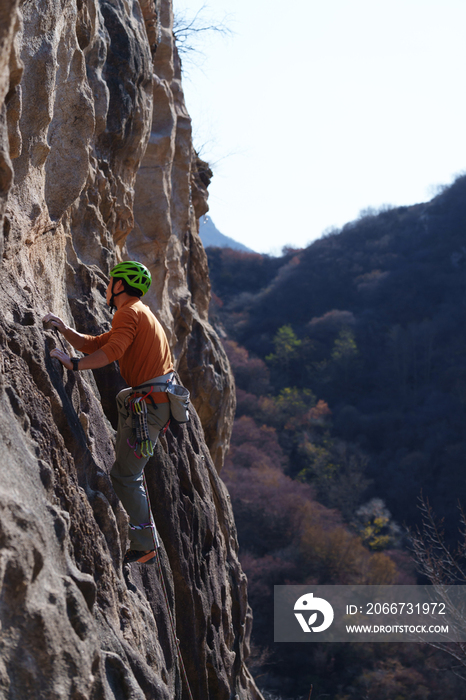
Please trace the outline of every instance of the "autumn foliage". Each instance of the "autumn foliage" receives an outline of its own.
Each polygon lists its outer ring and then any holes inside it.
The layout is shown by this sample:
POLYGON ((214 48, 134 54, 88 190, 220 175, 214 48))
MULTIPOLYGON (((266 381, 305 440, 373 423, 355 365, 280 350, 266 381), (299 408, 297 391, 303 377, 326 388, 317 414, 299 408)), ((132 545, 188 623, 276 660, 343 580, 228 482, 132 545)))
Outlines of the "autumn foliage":
POLYGON ((407 528, 419 521, 418 497, 422 489, 443 521, 447 543, 457 533, 456 499, 466 502, 466 482, 460 478, 466 453, 466 328, 463 301, 466 295, 464 233, 466 222, 466 177, 461 178, 429 203, 367 214, 302 250, 286 250, 280 259, 217 249, 207 251, 215 301, 212 305, 212 323, 221 324, 230 338, 224 342, 237 383, 237 413, 230 450, 222 475, 230 490, 238 531, 241 559, 249 581, 249 594, 254 613, 253 645, 260 685, 275 690, 275 697, 296 699, 314 686, 313 697, 329 697, 333 700, 386 699, 452 700, 464 696, 464 685, 445 669, 449 664, 439 653, 416 645, 276 645, 272 633, 273 585, 291 583, 415 583, 417 575, 407 547, 407 528))
MULTIPOLYGON (((325 401, 316 398, 312 391, 285 386, 277 393, 273 393, 269 369, 263 360, 254 358, 234 341, 228 340, 225 345, 237 379, 238 408, 230 449, 222 474, 231 495, 240 546, 240 557, 248 579, 249 598, 254 614, 253 646, 259 659, 258 668, 263 684, 281 688, 282 692, 297 693, 310 669, 317 688, 330 689, 320 660, 322 656, 315 644, 311 655, 305 658, 295 645, 273 645, 273 586, 285 584, 385 584, 414 582, 413 567, 403 550, 390 550, 397 541, 390 528, 394 526, 383 503, 368 502, 357 515, 367 485, 360 473, 363 458, 353 447, 331 437, 331 410, 325 401), (338 492, 348 507, 337 509, 338 492), (333 499, 333 508, 321 501, 333 499)), ((358 683, 369 692, 370 688, 378 689, 381 683, 410 687, 417 678, 396 657, 390 667, 379 667, 376 653, 372 650, 363 654, 371 660, 359 659, 358 683)), ((326 659, 327 668, 334 667, 335 660, 326 659)))
MULTIPOLYGON (((270 388, 255 392, 256 371, 249 373, 249 385, 241 380, 249 370, 237 362, 238 384, 241 390, 264 397, 295 388, 310 391, 331 409, 332 437, 352 446, 353 467, 342 467, 334 450, 326 465, 333 464, 353 486, 352 505, 356 505, 355 469, 370 483, 366 498, 382 498, 395 521, 413 526, 418 522, 417 499, 422 488, 439 517, 444 518, 447 538, 456 537, 456 499, 466 503, 466 480, 460 479, 466 455, 466 327, 463 302, 466 294, 464 232, 466 224, 466 179, 464 175, 430 202, 369 213, 298 251, 287 250, 282 257, 259 256, 218 249, 208 251, 212 286, 223 305, 214 321, 220 320, 230 337, 246 349, 262 375, 258 381, 264 382, 264 368, 269 370, 270 388)), ((314 484, 320 500, 330 507, 342 507, 343 499, 326 482, 321 470, 323 453, 310 464, 305 454, 308 447, 295 444, 290 475, 304 468, 303 477, 314 484)), ((239 403, 257 422, 266 422, 257 409, 268 407, 256 403, 254 415, 242 396, 239 403)))

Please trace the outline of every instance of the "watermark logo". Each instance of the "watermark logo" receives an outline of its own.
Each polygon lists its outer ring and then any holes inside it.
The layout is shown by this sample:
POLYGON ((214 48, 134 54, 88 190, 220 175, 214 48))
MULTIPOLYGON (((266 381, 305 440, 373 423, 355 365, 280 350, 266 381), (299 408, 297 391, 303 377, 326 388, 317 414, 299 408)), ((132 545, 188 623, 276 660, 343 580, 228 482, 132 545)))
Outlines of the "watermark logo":
POLYGON ((301 585, 280 585, 274 587, 274 642, 324 643, 357 642, 458 643, 466 642, 466 586, 366 585, 321 585, 309 583, 301 585))
POLYGON ((295 616, 304 632, 321 632, 329 628, 334 619, 334 612, 332 607, 329 602, 322 598, 314 598, 313 593, 306 593, 297 600, 294 606, 295 616), (324 620, 319 626, 314 626, 318 618, 318 612, 322 613, 324 620), (297 611, 304 611, 307 613, 311 612, 307 621, 302 613, 297 611))

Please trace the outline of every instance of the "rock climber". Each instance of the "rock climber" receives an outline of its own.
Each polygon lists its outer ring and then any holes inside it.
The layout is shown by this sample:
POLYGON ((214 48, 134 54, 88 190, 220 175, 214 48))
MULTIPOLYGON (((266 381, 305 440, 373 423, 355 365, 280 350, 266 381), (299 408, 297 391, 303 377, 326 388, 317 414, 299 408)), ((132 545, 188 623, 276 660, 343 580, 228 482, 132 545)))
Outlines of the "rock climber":
POLYGON ((144 486, 143 471, 161 431, 170 419, 169 401, 164 387, 173 380, 173 365, 169 344, 162 326, 151 311, 140 299, 149 289, 151 282, 150 270, 137 261, 120 262, 111 271, 105 299, 112 311, 116 308, 110 331, 96 337, 79 333, 66 325, 62 319, 50 312, 43 319, 43 323, 51 323, 73 347, 87 356, 73 359, 57 347, 49 354, 58 360, 69 370, 77 371, 101 368, 118 359, 122 377, 129 386, 117 394, 118 422, 115 451, 116 458, 110 474, 114 488, 129 517, 129 533, 130 547, 124 557, 124 564, 154 562, 157 538, 144 486))

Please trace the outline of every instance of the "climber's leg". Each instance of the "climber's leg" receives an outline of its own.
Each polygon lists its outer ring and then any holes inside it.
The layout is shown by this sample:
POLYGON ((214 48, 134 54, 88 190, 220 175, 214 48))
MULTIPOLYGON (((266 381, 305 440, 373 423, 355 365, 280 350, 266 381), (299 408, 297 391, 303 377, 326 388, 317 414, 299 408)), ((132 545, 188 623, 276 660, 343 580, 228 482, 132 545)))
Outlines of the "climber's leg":
MULTIPOLYGON (((130 522, 133 526, 149 525, 151 521, 148 504, 143 481, 143 470, 149 457, 141 457, 139 448, 136 455, 132 446, 135 438, 132 426, 132 418, 131 414, 124 404, 124 398, 130 394, 131 390, 124 390, 117 396, 118 416, 118 428, 116 442, 116 459, 110 474, 115 491, 129 516, 130 522)), ((147 421, 150 439, 155 445, 160 431, 166 424, 169 419, 169 404, 148 405, 147 421)), ((150 528, 133 530, 129 528, 130 550, 147 551, 154 548, 153 534, 150 528)))

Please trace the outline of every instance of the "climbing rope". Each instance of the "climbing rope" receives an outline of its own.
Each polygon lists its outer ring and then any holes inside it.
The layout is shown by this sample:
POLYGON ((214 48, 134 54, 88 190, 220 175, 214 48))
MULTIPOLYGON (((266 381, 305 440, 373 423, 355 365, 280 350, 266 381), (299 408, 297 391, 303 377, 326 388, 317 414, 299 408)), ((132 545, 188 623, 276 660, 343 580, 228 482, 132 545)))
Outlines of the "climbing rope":
POLYGON ((55 333, 66 355, 67 354, 69 353, 69 350, 66 349, 62 339, 61 335, 58 330, 58 328, 54 327, 53 330, 55 333))
MULTIPOLYGON (((171 610, 164 578, 159 549, 160 546, 157 532, 153 518, 152 510, 146 480, 145 473, 143 470, 143 483, 148 505, 150 520, 150 526, 152 533, 158 569, 167 610, 178 659, 183 679, 185 683, 188 694, 190 700, 194 700, 191 690, 186 670, 182 657, 179 639, 177 638, 175 624, 171 610)), ((147 523, 146 525, 139 527, 147 527, 147 523)))

